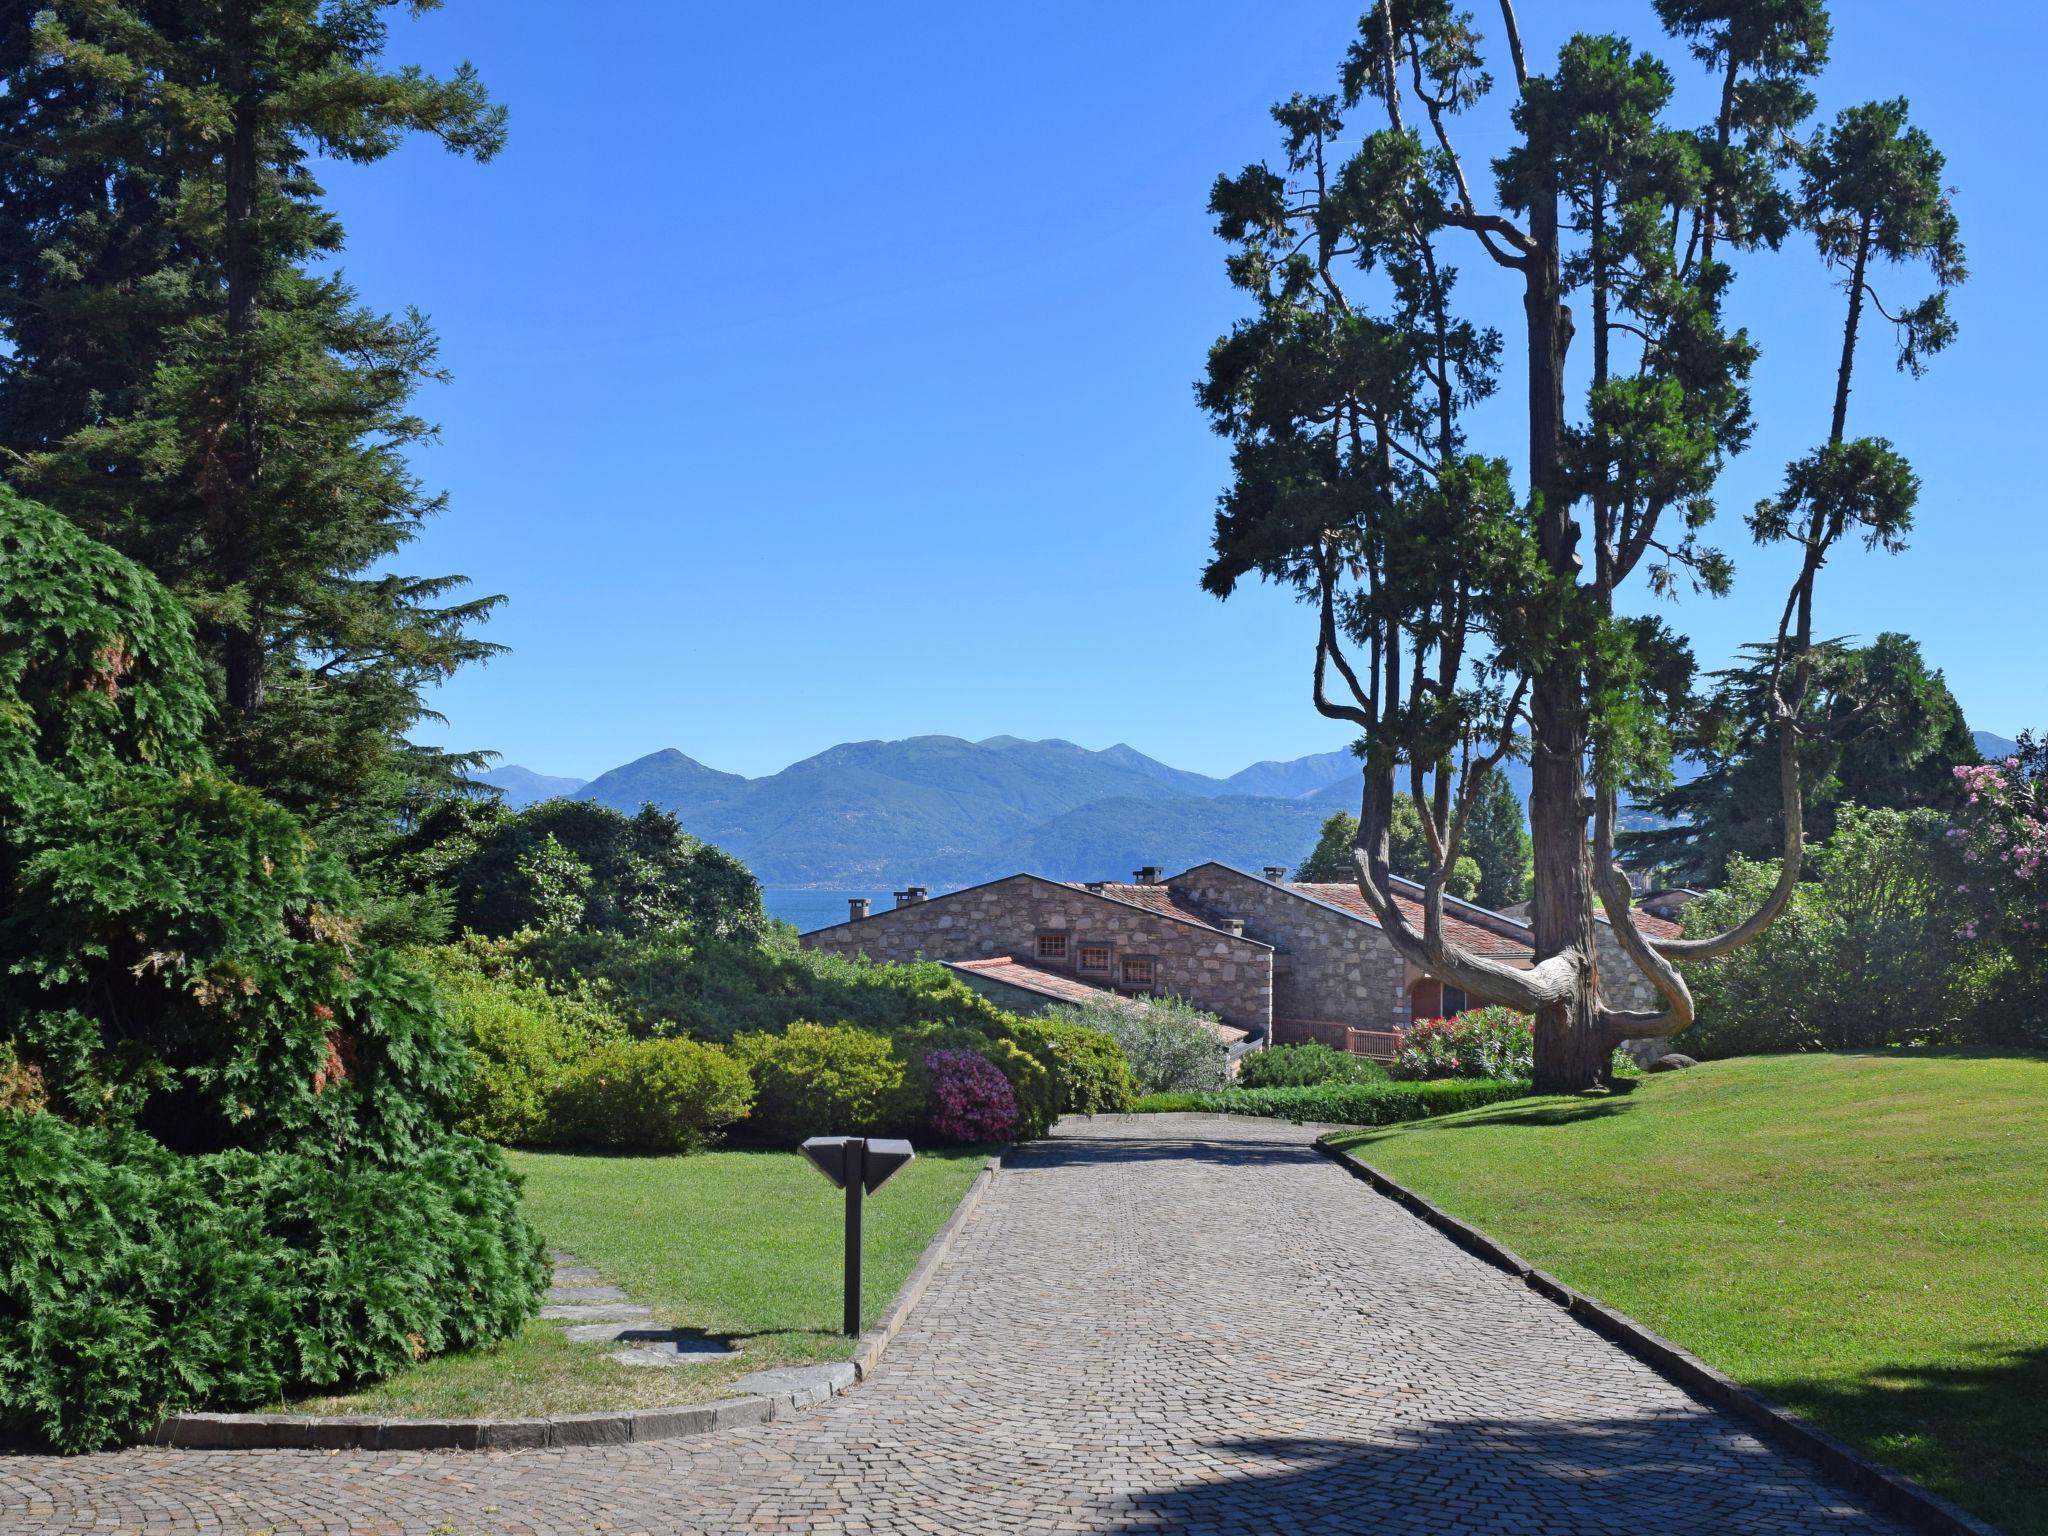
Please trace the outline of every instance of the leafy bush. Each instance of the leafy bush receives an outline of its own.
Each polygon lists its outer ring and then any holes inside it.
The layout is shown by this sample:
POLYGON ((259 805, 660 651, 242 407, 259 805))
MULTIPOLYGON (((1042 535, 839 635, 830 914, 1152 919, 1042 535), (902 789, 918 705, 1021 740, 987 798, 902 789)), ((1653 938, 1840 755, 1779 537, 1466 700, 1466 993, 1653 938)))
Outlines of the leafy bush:
POLYGON ((753 1099, 753 1083, 747 1068, 719 1047, 677 1038, 618 1042, 601 1047, 573 1069, 553 1095, 549 1109, 556 1140, 572 1144, 677 1152, 699 1151, 722 1130, 747 1115, 753 1099))
POLYGON ((972 1050, 934 1050, 924 1060, 932 1082, 932 1128, 940 1135, 960 1144, 1009 1140, 1017 1120, 1017 1102, 1008 1078, 986 1057, 972 1050))
POLYGON ((599 1047, 623 1039, 623 1026, 602 1007, 548 990, 502 946, 473 938, 461 944, 415 951, 416 960, 433 976, 444 1014, 469 1051, 470 1069, 457 1113, 457 1127, 492 1142, 514 1145, 560 1145, 575 1139, 555 1119, 555 1098, 563 1086, 599 1047))
POLYGON ((1526 1081, 1490 1081, 1462 1078, 1412 1082, 1368 1082, 1291 1088, 1231 1089, 1220 1092, 1164 1095, 1140 1100, 1135 1107, 1141 1112, 1187 1111, 1247 1115, 1300 1121, 1358 1125, 1389 1124, 1450 1113, 1525 1096, 1531 1091, 1526 1081))
POLYGON ((1045 1123, 1028 1129, 1020 1122, 1019 1135, 1039 1135, 1060 1114, 1120 1113, 1128 1110, 1137 1093, 1132 1067, 1119 1044, 1110 1036, 1098 1030, 1053 1018, 1017 1018, 1006 1020, 1004 1038, 1014 1040, 1048 1069, 1051 1094, 1050 1111, 1045 1123))
MULTIPOLYGON (((1674 1042, 1674 1048, 1703 1059, 1769 1052, 1858 1049, 1889 1045, 1954 1043, 1974 1039, 1979 1006, 1971 993, 1956 930, 1968 873, 1946 836, 1947 819, 1937 812, 1883 811, 1841 804, 1832 838, 1808 851, 1810 878, 1800 881, 1785 911, 1756 940, 1724 957, 1685 967, 1697 1004, 1697 1022, 1674 1042)), ((1682 918, 1688 934, 1710 933, 1748 917, 1776 882, 1779 865, 1731 857, 1726 885, 1688 905, 1682 918)))
POLYGON ((1127 1060, 1140 1093, 1218 1089, 1228 1080, 1228 1048, 1214 1031, 1215 1018, 1176 998, 1133 999, 1104 994, 1100 999, 1077 1005, 1062 1005, 1050 1011, 1049 1017, 1069 1026, 1092 1029, 1114 1040, 1127 1060))
POLYGON ((1533 1019, 1507 1007, 1497 1005, 1468 1010, 1450 1019, 1418 1020, 1406 1032, 1391 1069, 1391 1076, 1405 1080, 1453 1078, 1494 1079, 1528 1079, 1532 1074, 1533 1048, 1533 1019))
POLYGON ((580 991, 623 1019, 634 1034, 680 1033, 712 1041, 732 1041, 749 1034, 779 1034, 797 1023, 823 1020, 888 1037, 904 1062, 921 1064, 925 1051, 943 1048, 977 1048, 1005 1072, 1018 1102, 1017 1136, 1039 1136, 1062 1113, 1116 1112, 1126 1107, 1135 1089, 1129 1067, 1115 1041, 1092 1029, 1008 1014, 938 964, 879 964, 800 949, 778 932, 751 944, 672 934, 637 940, 586 933, 524 935, 514 943, 518 954, 557 989, 580 991))
POLYGON ((1315 1042, 1270 1047, 1249 1054, 1241 1060, 1237 1083, 1242 1089, 1314 1086, 1327 1083, 1383 1081, 1389 1077, 1385 1068, 1371 1059, 1315 1042))
POLYGON ((890 1037, 857 1028, 798 1022, 779 1035, 752 1033, 735 1038, 731 1052, 751 1073, 758 1096, 749 1131, 778 1144, 792 1144, 814 1135, 856 1134, 908 1129, 922 1120, 924 1107, 915 1077, 890 1037))
POLYGON ((0 1431, 34 1435, 65 1451, 90 1450, 145 1433, 164 1415, 194 1407, 245 1408, 307 1386, 342 1387, 404 1367, 431 1353, 484 1344, 512 1333, 535 1310, 548 1281, 541 1244, 517 1212, 514 1182, 496 1152, 468 1139, 449 1140, 405 1165, 240 1151, 180 1158, 138 1132, 73 1126, 49 1114, 0 1116, 0 1431))

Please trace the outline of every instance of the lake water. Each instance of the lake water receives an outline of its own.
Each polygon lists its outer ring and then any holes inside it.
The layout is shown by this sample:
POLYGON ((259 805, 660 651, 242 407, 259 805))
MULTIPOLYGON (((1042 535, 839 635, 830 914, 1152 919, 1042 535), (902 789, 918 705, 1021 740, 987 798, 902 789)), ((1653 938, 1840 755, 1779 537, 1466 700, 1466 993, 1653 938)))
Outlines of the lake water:
POLYGON ((849 898, 866 897, 871 901, 871 910, 879 912, 894 904, 892 892, 763 888, 764 905, 770 917, 793 924, 801 933, 847 920, 849 898))

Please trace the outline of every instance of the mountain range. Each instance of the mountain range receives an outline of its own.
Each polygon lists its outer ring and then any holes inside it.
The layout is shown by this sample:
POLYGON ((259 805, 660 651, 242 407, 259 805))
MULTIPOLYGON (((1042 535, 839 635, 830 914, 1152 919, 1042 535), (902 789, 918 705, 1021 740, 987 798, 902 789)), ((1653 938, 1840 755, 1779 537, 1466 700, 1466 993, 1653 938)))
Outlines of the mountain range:
POLYGON ((853 889, 914 882, 949 888, 1028 868, 1055 878, 1125 877, 1140 864, 1187 864, 1208 856, 1248 864, 1298 863, 1313 845, 1323 819, 1354 796, 1359 763, 1347 750, 1254 764, 1224 779, 1178 769, 1122 744, 1096 751, 1065 741, 996 736, 975 743, 946 735, 841 744, 765 777, 749 778, 710 767, 673 748, 655 752, 582 783, 507 764, 482 775, 515 809, 555 795, 592 800, 629 813, 649 801, 675 813, 690 832, 739 856, 769 885, 853 889))
MULTIPOLYGON (((688 831, 741 857, 768 886, 863 889, 911 883, 957 888, 1027 869, 1055 879, 1123 878, 1144 864, 1176 868, 1211 858, 1248 868, 1302 862, 1331 811, 1356 809, 1359 765, 1348 750, 1257 763, 1221 779, 1171 767, 1121 743, 1097 752, 1060 739, 922 737, 841 744, 770 775, 754 779, 709 767, 674 749, 660 750, 584 782, 505 765, 483 775, 514 809, 556 795, 592 800, 631 814, 648 801, 675 813, 688 831)), ((1987 757, 2006 754, 2013 743, 1980 731, 1977 744, 1987 757)), ((1510 762, 1509 781, 1527 803, 1528 766, 1510 762)))

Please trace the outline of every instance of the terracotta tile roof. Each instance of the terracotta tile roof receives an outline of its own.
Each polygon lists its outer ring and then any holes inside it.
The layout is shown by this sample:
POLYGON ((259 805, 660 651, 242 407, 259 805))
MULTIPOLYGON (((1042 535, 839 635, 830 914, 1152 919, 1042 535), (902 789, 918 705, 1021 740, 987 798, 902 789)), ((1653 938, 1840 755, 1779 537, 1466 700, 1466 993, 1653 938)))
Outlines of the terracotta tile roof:
MULTIPOLYGON (((1475 953, 1525 960, 1532 952, 1528 940, 1509 937, 1458 917, 1448 902, 1444 916, 1444 937, 1475 953)), ((1371 910, 1354 884, 1345 883, 1290 883, 1287 888, 1344 911, 1368 923, 1378 926, 1371 910)), ((1419 933, 1424 921, 1422 903, 1397 889, 1393 898, 1410 926, 1419 933)))
MULTIPOLYGON (((1512 925, 1526 934, 1528 919, 1504 913, 1496 913, 1447 897, 1445 905, 1445 934, 1486 953, 1526 953, 1531 949, 1530 939, 1504 935, 1484 926, 1487 919, 1497 919, 1502 927, 1512 925), (1474 942, 1468 936, 1481 933, 1492 946, 1507 945, 1504 949, 1474 942), (1480 921, 1474 922, 1460 915, 1461 911, 1474 913, 1480 921)), ((1341 907, 1370 922, 1374 918, 1353 883, 1293 886, 1318 898, 1341 907)), ((1413 927, 1421 929, 1421 918, 1420 885, 1396 876, 1394 897, 1413 927)), ((1631 910, 1638 931, 1656 940, 1683 936, 1679 925, 1636 908, 1631 910)), ((1607 918, 1596 912, 1596 919, 1604 924, 1607 918)))
POLYGON ((1205 912, 1179 902, 1166 884, 1144 885, 1110 882, 1092 886, 1076 882, 1066 882, 1076 888, 1165 916, 1180 918, 1220 932, 1226 931, 1205 912))
MULTIPOLYGON (((949 969, 965 972, 1063 1002, 1086 1003, 1120 995, 1110 988, 1092 984, 1067 973, 1058 972, 1008 955, 988 959, 944 962, 949 969)), ((1250 1038, 1249 1032, 1212 1020, 1208 1027, 1224 1044, 1235 1044, 1250 1038)), ((1142 1007, 1147 1005, 1143 999, 1129 999, 1142 1007)))

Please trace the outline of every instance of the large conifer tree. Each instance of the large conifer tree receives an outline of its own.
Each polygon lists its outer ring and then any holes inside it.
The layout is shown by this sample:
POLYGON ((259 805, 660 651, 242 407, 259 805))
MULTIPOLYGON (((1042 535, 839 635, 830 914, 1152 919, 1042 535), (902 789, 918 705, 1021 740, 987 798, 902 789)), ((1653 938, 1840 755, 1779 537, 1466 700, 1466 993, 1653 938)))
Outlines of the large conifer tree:
MULTIPOLYGON (((394 576, 387 563, 444 504, 409 469, 406 452, 432 433, 411 405, 420 382, 440 378, 432 330, 416 311, 393 317, 365 307, 330 263, 344 237, 314 174, 318 156, 372 163, 418 132, 484 160, 504 143, 504 116, 466 65, 445 81, 381 63, 393 0, 59 0, 0 20, 0 331, 12 353, 0 367, 0 471, 163 578, 196 615, 220 708, 218 755, 247 781, 310 816, 326 840, 347 850, 383 833, 410 794, 458 777, 467 762, 409 744, 427 683, 492 650, 470 632, 497 599, 455 599, 462 578, 394 576)), ((409 0, 415 15, 439 0, 409 0)))
POLYGON ((1963 275, 1938 155, 1896 101, 1853 110, 1809 144, 1797 138, 1831 34, 1822 0, 1658 0, 1657 13, 1716 77, 1719 110, 1696 129, 1666 121, 1674 80, 1665 64, 1618 36, 1572 36, 1547 74, 1527 53, 1511 0, 1497 6, 1510 135, 1490 199, 1457 150, 1457 122, 1493 92, 1475 18, 1447 0, 1379 0, 1364 15, 1333 95, 1299 95, 1275 108, 1285 160, 1217 179, 1211 205, 1253 314, 1214 346, 1200 398, 1234 452, 1204 584, 1221 596, 1252 575, 1294 588, 1316 611, 1312 696, 1320 711, 1363 730, 1367 752, 1354 876, 1392 943, 1418 967, 1535 1014, 1537 1087, 1568 1092, 1602 1080, 1617 1040, 1683 1030, 1694 1014, 1679 962, 1712 958, 1750 940, 1777 916, 1798 880, 1803 829, 1799 767, 1818 571, 1849 538, 1896 549, 1910 526, 1918 482, 1889 442, 1845 431, 1862 313, 1877 306, 1899 327, 1902 365, 1915 369, 1953 333, 1939 294, 1963 275), (1784 807, 1784 878, 1757 912, 1720 936, 1652 941, 1637 930, 1612 851, 1619 789, 1661 776, 1692 687, 1690 650, 1657 618, 1632 612, 1639 590, 1729 589, 1731 562, 1703 542, 1720 468, 1750 437, 1748 379, 1759 348, 1723 316, 1735 264, 1779 243, 1804 228, 1843 275, 1848 307, 1827 445, 1789 467, 1783 493, 1757 508, 1752 533, 1804 552, 1773 639, 1769 695, 1784 807), (1477 776, 1515 751, 1530 754, 1535 966, 1525 971, 1463 949, 1442 931, 1442 893, 1470 834, 1477 776), (1519 466, 1467 441, 1468 409, 1492 392, 1506 332, 1527 372, 1519 466), (1388 898, 1390 835, 1397 791, 1421 812, 1432 865, 1419 929, 1388 898), (1635 1012, 1603 1002, 1594 932, 1601 912, 1664 1006, 1635 1012), (1461 311, 1458 250, 1499 267, 1520 292, 1498 331, 1461 311), (1872 284, 1880 263, 1931 268, 1937 296, 1917 304, 1883 303, 1872 284))

